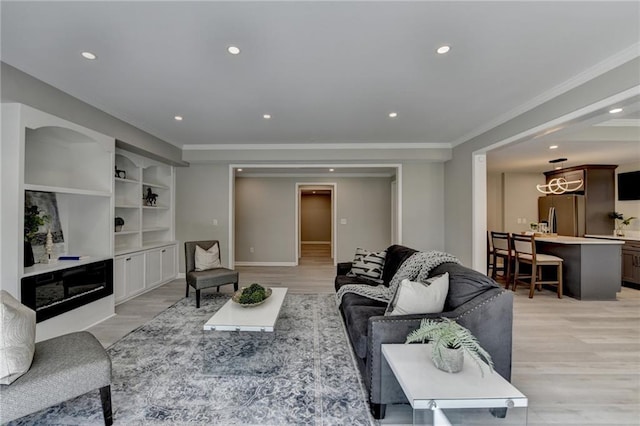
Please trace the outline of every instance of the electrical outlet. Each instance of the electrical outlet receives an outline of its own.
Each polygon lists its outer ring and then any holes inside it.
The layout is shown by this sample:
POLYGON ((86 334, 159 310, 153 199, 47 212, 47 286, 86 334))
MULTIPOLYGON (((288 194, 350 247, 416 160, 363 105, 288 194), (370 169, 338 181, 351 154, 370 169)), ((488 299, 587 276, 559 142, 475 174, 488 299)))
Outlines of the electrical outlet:
POLYGON ((218 221, 217 219, 213 219, 213 226, 218 226, 218 221))
POLYGON ((342 225, 346 225, 347 223, 347 219, 345 218, 341 218, 340 220, 340 224, 342 225))
POLYGON ((250 247, 249 251, 251 252, 249 253, 254 253, 254 248, 252 247, 250 247))

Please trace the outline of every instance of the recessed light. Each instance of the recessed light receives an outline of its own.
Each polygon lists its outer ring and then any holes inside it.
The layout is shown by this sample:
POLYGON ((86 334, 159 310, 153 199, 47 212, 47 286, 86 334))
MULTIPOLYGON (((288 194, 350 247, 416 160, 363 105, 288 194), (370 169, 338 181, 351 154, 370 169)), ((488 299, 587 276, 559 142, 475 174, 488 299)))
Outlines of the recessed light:
POLYGON ((271 119, 271 115, 269 114, 265 114, 264 113, 263 118, 269 120, 267 119, 271 119))
POLYGON ((228 49, 227 49, 230 54, 234 55, 238 55, 240 53, 240 49, 238 47, 234 46, 229 46, 228 49))
POLYGON ((614 114, 621 112, 624 109, 620 108, 614 108, 609 111, 609 113, 614 114))
POLYGON ((556 165, 555 170, 559 170, 563 168, 561 166, 557 166, 556 165))
POLYGON ((174 119, 177 121, 182 121, 183 119, 183 117, 178 115, 174 116, 174 119))
POLYGON ((439 54, 445 54, 449 52, 450 50, 450 46, 446 45, 444 45, 440 47, 435 51, 439 54))
POLYGON ((334 169, 332 168, 329 169, 330 172, 334 172, 334 169))
POLYGON ((396 118, 398 117, 398 113, 396 112, 391 112, 390 114, 389 112, 389 117, 392 118, 396 118))
POLYGON ((93 60, 97 59, 97 56, 91 52, 87 51, 85 51, 80 54, 84 57, 84 58, 89 60, 93 60))
POLYGON ((552 145, 548 147, 550 148, 548 149, 553 150, 558 148, 558 145, 552 145))
POLYGON ((238 172, 242 172, 244 170, 242 168, 238 168, 237 170, 238 172))

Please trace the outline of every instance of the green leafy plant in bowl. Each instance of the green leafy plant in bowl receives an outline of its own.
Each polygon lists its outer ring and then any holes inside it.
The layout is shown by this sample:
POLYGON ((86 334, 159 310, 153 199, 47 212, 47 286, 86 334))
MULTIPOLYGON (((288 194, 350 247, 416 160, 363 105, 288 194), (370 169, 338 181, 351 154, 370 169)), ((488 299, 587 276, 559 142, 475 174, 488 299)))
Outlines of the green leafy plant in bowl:
POLYGON ((272 291, 268 288, 266 289, 262 286, 256 283, 252 283, 249 287, 244 287, 240 290, 235 293, 233 297, 234 302, 238 303, 244 306, 254 306, 262 303, 271 295, 272 291))
POLYGON ((468 354, 476 363, 484 376, 482 366, 484 361, 493 372, 493 363, 490 355, 482 348, 477 340, 469 330, 456 322, 448 318, 441 318, 439 319, 423 319, 419 328, 415 330, 408 335, 405 343, 419 342, 423 343, 430 342, 432 350, 431 356, 436 367, 444 371, 454 373, 462 370, 462 362, 464 353, 468 354))

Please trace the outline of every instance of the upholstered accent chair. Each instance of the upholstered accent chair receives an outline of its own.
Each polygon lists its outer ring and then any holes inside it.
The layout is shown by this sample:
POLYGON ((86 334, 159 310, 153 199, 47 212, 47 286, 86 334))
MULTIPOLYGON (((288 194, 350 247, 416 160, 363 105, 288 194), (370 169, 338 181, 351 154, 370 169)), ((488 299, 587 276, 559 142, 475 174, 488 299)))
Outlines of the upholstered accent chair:
POLYGON ((4 424, 8 422, 95 390, 100 389, 104 423, 108 426, 113 423, 111 403, 111 361, 107 353, 98 340, 90 332, 82 331, 64 335, 36 343, 32 364, 27 372, 8 385, 0 385, 0 423, 4 424))
POLYGON ((200 308, 200 293, 202 289, 216 287, 218 292, 220 291, 220 286, 233 283, 235 292, 237 291, 239 281, 238 272, 224 267, 217 267, 210 269, 199 271, 196 270, 195 254, 196 250, 196 246, 200 246, 203 250, 208 250, 217 243, 218 245, 218 260, 221 260, 220 243, 216 240, 206 240, 202 241, 193 241, 185 242, 185 262, 186 284, 186 297, 189 297, 189 286, 193 287, 196 291, 196 308, 200 308))

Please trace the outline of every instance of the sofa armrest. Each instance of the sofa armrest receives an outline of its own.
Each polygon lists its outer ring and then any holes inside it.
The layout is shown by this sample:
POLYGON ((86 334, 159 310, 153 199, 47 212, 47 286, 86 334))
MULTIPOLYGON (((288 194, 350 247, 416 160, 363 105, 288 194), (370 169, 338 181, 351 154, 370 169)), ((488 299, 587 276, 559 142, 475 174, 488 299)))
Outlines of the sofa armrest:
POLYGON ((350 271, 352 266, 352 262, 342 262, 337 264, 337 271, 336 275, 345 275, 350 271))
POLYGON ((370 403, 382 404, 407 402, 402 390, 382 356, 381 345, 389 343, 404 343, 408 334, 418 328, 422 319, 446 317, 453 319, 470 330, 478 340, 481 345, 491 355, 496 371, 510 381, 511 362, 512 314, 513 297, 511 293, 495 287, 452 311, 434 314, 391 316, 379 316, 369 318, 368 333, 368 349, 366 371, 364 379, 370 392, 370 403))

